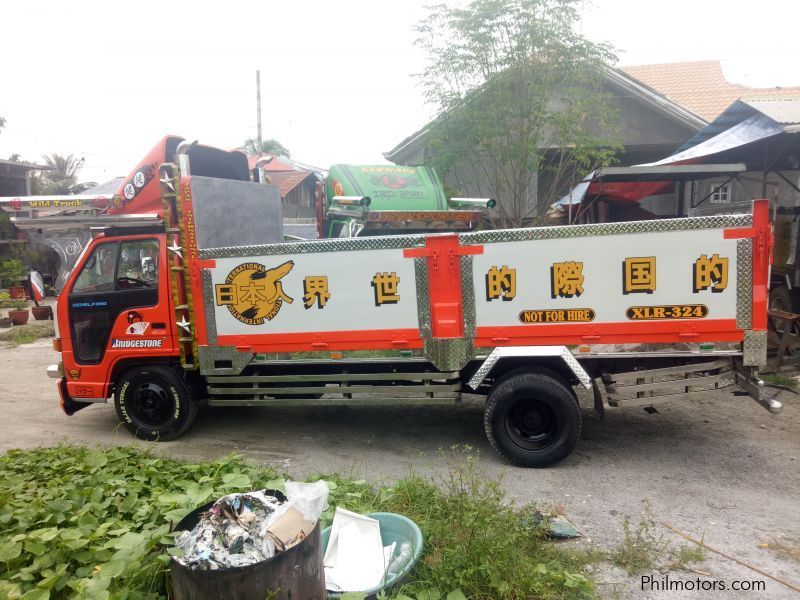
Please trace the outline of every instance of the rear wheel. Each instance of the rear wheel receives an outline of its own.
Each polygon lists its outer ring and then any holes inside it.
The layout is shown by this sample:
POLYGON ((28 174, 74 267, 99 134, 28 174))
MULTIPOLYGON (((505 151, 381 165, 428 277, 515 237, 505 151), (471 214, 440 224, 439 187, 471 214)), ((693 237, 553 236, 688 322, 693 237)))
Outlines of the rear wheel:
POLYGON ((769 302, 770 308, 790 312, 796 312, 791 292, 786 286, 781 285, 773 288, 769 294, 769 302))
POLYGON ((186 383, 173 368, 160 365, 131 368, 122 375, 116 386, 115 405, 118 416, 128 430, 138 438, 149 441, 168 441, 176 438, 189 428, 197 415, 198 405, 186 383))
POLYGON ((525 372, 515 372, 500 380, 488 397, 484 418, 486 434, 493 447, 502 455, 516 465, 528 467, 544 467, 557 463, 568 455, 576 445, 581 433, 581 417, 579 405, 573 391, 560 380, 548 374, 525 372))

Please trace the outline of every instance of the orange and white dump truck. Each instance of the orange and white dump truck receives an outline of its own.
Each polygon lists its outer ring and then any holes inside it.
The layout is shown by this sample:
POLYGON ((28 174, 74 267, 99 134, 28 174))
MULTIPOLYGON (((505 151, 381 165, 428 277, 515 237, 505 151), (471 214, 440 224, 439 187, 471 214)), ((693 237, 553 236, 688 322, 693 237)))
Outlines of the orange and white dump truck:
POLYGON ((767 294, 772 236, 767 201, 756 201, 750 214, 577 226, 283 242, 278 190, 193 158, 194 146, 183 144, 152 174, 164 204, 160 223, 119 223, 97 232, 83 251, 59 296, 57 309, 59 364, 52 366, 64 411, 70 415, 90 404, 113 400, 120 419, 133 434, 146 440, 171 440, 190 428, 201 402, 214 406, 269 406, 285 403, 316 405, 455 403, 465 394, 486 395, 485 429, 492 446, 513 463, 535 467, 553 464, 570 454, 581 434, 581 413, 575 386, 592 391, 596 411, 697 398, 724 387, 749 395, 775 414, 781 409, 758 378, 757 367, 765 362, 767 294))

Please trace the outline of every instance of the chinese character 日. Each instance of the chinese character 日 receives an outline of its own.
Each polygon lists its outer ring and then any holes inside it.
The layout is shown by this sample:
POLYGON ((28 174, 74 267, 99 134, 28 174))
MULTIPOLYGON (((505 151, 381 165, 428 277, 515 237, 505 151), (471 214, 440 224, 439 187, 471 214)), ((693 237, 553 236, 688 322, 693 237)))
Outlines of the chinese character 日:
POLYGON ((502 265, 500 268, 493 266, 490 268, 486 276, 486 299, 489 301, 502 297, 502 301, 510 301, 516 296, 516 269, 510 268, 506 265, 502 265))
POLYGON ((711 293, 719 293, 726 289, 728 281, 728 267, 729 259, 726 257, 721 257, 717 254, 713 254, 710 258, 704 253, 695 262, 693 268, 693 291, 694 293, 711 288, 711 293))
POLYGON ((398 293, 398 285, 401 278, 394 272, 375 273, 372 281, 372 285, 374 289, 375 299, 375 305, 380 306, 384 304, 395 304, 399 301, 400 297, 398 293))
POLYGON ((584 277, 582 273, 583 266, 583 262, 571 261, 555 263, 551 266, 551 297, 554 298, 560 297, 564 298, 579 297, 584 291, 583 285, 584 281, 584 277))
POLYGON ((652 294, 656 289, 656 257, 631 257, 624 260, 623 265, 623 294, 638 293, 645 293, 652 294))
POLYGON ((327 276, 308 276, 304 278, 303 286, 304 288, 304 305, 307 310, 316 303, 319 309, 323 309, 331 296, 328 290, 328 280, 327 276))

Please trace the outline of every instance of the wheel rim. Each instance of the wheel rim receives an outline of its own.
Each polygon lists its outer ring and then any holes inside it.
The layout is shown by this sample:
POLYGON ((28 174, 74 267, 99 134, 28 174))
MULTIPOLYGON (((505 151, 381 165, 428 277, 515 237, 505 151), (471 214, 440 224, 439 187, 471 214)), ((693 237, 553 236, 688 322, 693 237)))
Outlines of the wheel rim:
POLYGON ((538 400, 529 399, 517 402, 508 412, 505 419, 505 428, 508 435, 515 445, 528 450, 542 450, 548 448, 557 440, 559 429, 559 421, 557 413, 548 405, 538 400))
POLYGON ((160 427, 169 422, 173 410, 173 404, 166 390, 158 384, 150 382, 146 382, 139 385, 134 392, 131 406, 134 418, 142 424, 155 429, 160 427))

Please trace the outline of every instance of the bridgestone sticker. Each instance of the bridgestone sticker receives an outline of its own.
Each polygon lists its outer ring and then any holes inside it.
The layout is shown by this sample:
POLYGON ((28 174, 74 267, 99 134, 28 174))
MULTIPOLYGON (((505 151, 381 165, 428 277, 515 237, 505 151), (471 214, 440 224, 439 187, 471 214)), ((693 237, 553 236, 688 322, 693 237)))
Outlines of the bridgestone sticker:
POLYGON ((130 340, 124 339, 112 339, 111 348, 162 348, 163 339, 134 339, 130 340))

